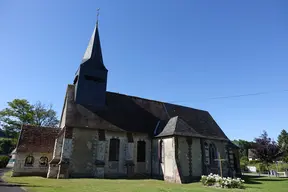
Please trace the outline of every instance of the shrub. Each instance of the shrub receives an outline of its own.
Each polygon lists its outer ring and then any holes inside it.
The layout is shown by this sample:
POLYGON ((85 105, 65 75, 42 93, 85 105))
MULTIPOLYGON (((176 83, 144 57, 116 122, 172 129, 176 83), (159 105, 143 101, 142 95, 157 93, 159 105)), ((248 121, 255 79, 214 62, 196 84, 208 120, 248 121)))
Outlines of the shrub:
POLYGON ((0 156, 0 168, 5 168, 6 167, 8 163, 10 158, 7 156, 0 156))
POLYGON ((249 165, 254 165, 257 166, 255 165, 261 162, 258 160, 251 160, 250 162, 249 160, 249 165))
POLYGON ((203 175, 200 181, 201 181, 203 185, 207 186, 211 186, 225 188, 236 188, 243 189, 244 187, 244 180, 242 180, 239 178, 233 179, 229 177, 225 178, 225 177, 222 178, 218 175, 210 173, 208 176, 203 175))
POLYGON ((258 174, 259 173, 264 173, 268 172, 269 169, 268 168, 266 164, 262 163, 259 163, 255 164, 258 174))
POLYGON ((269 165, 269 169, 271 170, 275 170, 281 172, 286 171, 288 168, 288 164, 286 163, 278 163, 277 166, 274 162, 274 164, 269 165))
POLYGON ((12 152, 13 149, 15 148, 17 140, 16 139, 4 138, 0 138, 0 154, 4 154, 7 155, 12 152))
POLYGON ((243 156, 240 160, 240 167, 242 171, 247 171, 247 166, 249 163, 248 158, 244 156, 244 158, 243 156))

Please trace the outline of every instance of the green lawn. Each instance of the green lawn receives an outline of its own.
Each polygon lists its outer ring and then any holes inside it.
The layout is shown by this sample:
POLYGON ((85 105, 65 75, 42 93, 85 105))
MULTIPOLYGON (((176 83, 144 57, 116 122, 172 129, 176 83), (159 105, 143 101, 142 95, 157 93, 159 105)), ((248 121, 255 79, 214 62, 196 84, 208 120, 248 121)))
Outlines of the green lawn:
MULTIPOLYGON (((103 192, 107 191, 112 192, 131 192, 129 191, 138 192, 171 192, 169 191, 178 192, 186 192, 190 191, 197 192, 230 191, 243 191, 238 189, 237 190, 219 189, 204 187, 199 183, 185 184, 173 184, 162 181, 152 180, 124 180, 92 179, 62 179, 64 180, 49 179, 38 177, 10 177, 10 171, 4 175, 3 179, 8 182, 21 185, 30 192, 103 192)), ((244 191, 259 192, 288 192, 288 179, 284 179, 263 177, 245 177, 246 185, 245 183, 246 188, 244 191)))

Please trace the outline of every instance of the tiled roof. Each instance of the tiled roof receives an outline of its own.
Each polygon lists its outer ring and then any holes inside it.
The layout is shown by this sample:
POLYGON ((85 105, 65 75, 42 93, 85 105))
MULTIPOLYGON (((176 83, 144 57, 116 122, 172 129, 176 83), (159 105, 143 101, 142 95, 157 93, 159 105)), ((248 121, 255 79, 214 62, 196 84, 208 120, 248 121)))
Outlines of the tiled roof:
POLYGON ((21 131, 16 149, 17 152, 37 152, 48 153, 53 152, 54 147, 55 139, 57 135, 60 130, 59 128, 44 127, 40 127, 28 125, 23 125, 21 131))

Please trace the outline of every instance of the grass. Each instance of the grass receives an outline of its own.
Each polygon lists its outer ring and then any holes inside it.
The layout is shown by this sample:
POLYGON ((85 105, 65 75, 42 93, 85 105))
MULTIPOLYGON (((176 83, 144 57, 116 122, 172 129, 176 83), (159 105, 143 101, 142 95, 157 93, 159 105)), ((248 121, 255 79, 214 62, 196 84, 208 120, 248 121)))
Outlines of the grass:
MULTIPOLYGON (((169 191, 178 192, 199 192, 232 191, 243 191, 238 189, 233 190, 225 189, 219 189, 204 187, 200 183, 184 184, 183 185, 179 184, 168 183, 163 181, 153 180, 123 180, 93 179, 65 179, 59 180, 53 179, 49 179, 38 177, 10 177, 12 172, 8 172, 4 175, 3 179, 8 182, 17 185, 21 186, 28 190, 28 192, 109 192, 152 192, 171 192, 169 191)), ((244 191, 258 192, 287 192, 288 186, 288 179, 280 178, 256 177, 245 177, 246 185, 245 183, 246 188, 244 191)))

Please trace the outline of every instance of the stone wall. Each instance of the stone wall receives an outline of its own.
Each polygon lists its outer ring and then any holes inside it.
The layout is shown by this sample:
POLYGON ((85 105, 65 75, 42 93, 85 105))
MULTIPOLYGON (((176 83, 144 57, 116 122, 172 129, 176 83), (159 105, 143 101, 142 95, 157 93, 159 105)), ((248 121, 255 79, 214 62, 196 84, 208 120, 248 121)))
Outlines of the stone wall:
POLYGON ((64 128, 62 128, 62 129, 59 136, 55 140, 53 153, 51 162, 50 160, 49 162, 49 166, 47 176, 47 178, 57 178, 59 171, 59 163, 61 159, 63 145, 64 135, 64 128))
POLYGON ((189 154, 188 145, 185 137, 178 137, 178 158, 180 171, 182 176, 184 177, 188 177, 189 175, 189 169, 188 152, 189 154))
POLYGON ((176 149, 179 147, 174 147, 178 145, 177 139, 174 137, 169 137, 167 138, 162 138, 163 146, 162 150, 162 154, 164 157, 161 163, 160 164, 160 168, 163 173, 164 179, 166 181, 176 183, 182 183, 181 178, 181 170, 179 170, 179 164, 177 161, 177 157, 176 157, 178 152, 174 149, 176 149))
MULTIPOLYGON (((219 152, 220 154, 221 159, 226 159, 226 160, 222 162, 222 166, 223 176, 227 176, 229 175, 228 170, 229 172, 228 163, 228 156, 226 148, 228 143, 225 141, 206 139, 202 141, 205 142, 208 144, 209 147, 210 144, 214 144, 216 148, 216 152, 219 152)), ((217 161, 209 160, 208 163, 204 163, 204 173, 202 174, 208 174, 212 173, 216 174, 220 174, 220 171, 219 164, 217 161)))
POLYGON ((97 177, 101 178, 106 177, 127 177, 128 172, 127 167, 128 167, 131 168, 130 173, 132 172, 132 175, 136 175, 145 176, 150 175, 151 171, 151 143, 148 135, 144 134, 139 134, 133 133, 133 142, 128 142, 127 132, 122 132, 104 131, 100 134, 104 134, 104 139, 100 137, 98 129, 93 129, 73 128, 72 144, 73 148, 71 154, 69 169, 69 173, 71 177, 97 177), (119 148, 119 161, 109 161, 109 155, 110 139, 119 139, 120 143, 119 148), (141 140, 146 141, 146 149, 145 162, 137 162, 137 142, 141 140), (131 165, 130 167, 127 164, 131 165))
POLYGON ((195 177, 200 177, 202 174, 202 168, 203 164, 202 159, 202 154, 200 138, 193 138, 192 141, 192 171, 192 176, 195 177))
POLYGON ((12 170, 12 176, 46 176, 48 169, 48 164, 46 166, 40 165, 40 161, 39 163, 41 157, 46 157, 48 158, 48 162, 52 159, 52 153, 24 153, 20 152, 16 154, 16 158, 14 166, 12 170), (25 165, 25 160, 28 156, 32 156, 34 159, 34 161, 32 165, 25 165))
POLYGON ((152 163, 152 177, 155 178, 159 179, 163 179, 163 168, 162 170, 163 164, 161 163, 160 156, 160 143, 161 139, 157 139, 155 137, 152 141, 152 163))
POLYGON ((60 128, 64 128, 66 123, 66 117, 67 105, 67 101, 65 96, 63 111, 62 109, 62 114, 60 122, 60 128))
POLYGON ((181 175, 185 178, 186 177, 190 177, 184 180, 192 180, 192 178, 201 176, 202 174, 202 156, 200 140, 199 138, 190 138, 191 140, 191 144, 190 148, 189 145, 187 141, 188 137, 178 137, 178 152, 179 166, 181 171, 181 175))

